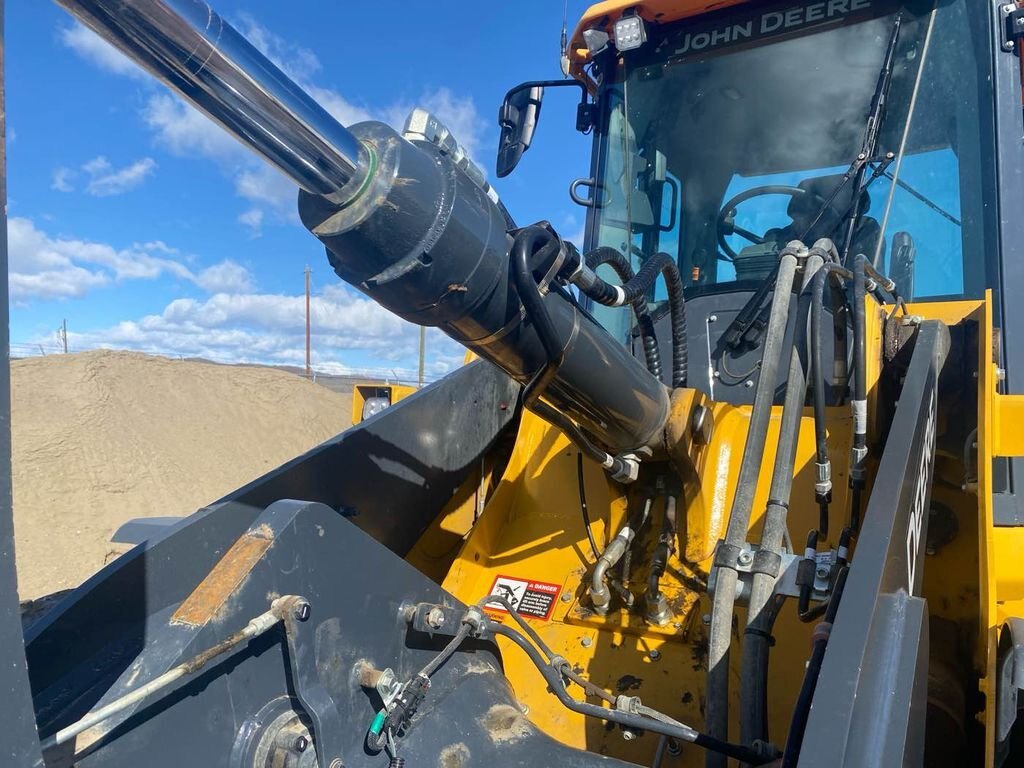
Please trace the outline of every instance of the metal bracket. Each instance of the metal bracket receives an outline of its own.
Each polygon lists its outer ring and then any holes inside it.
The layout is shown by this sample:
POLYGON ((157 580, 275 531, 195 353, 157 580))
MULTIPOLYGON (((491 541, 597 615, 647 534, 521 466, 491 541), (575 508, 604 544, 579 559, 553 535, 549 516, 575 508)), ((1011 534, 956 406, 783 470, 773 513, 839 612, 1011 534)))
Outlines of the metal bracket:
POLYGON ((342 736, 345 732, 339 712, 333 699, 320 681, 315 658, 315 630, 309 621, 311 610, 310 604, 304 600, 297 603, 284 617, 291 678, 296 697, 310 719, 318 763, 321 768, 343 768, 342 758, 343 750, 342 736))
MULTIPOLYGON (((747 604, 750 594, 752 577, 757 568, 759 546, 750 544, 739 551, 734 567, 738 575, 736 590, 736 601, 740 604, 747 604)), ((775 594, 791 597, 799 597, 800 589, 797 583, 797 570, 804 556, 784 552, 780 557, 779 573, 774 588, 775 594)), ((831 588, 831 573, 837 558, 834 550, 818 553, 812 599, 819 602, 827 598, 831 588)), ((708 589, 710 594, 714 594, 718 571, 717 567, 710 572, 708 589)))
POLYGON ((1024 36, 1024 9, 1019 8, 1016 3, 1007 3, 1001 7, 1000 13, 1003 20, 1003 50, 1007 52, 1019 52, 1021 41, 1024 36))

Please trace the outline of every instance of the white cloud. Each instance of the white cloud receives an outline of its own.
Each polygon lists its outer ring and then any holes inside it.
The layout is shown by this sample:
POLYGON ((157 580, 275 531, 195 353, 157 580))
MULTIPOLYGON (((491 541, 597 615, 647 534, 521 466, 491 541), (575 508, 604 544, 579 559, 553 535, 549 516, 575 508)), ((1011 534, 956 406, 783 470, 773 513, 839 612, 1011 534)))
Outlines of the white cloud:
POLYGON ((83 174, 86 178, 85 192, 94 196, 110 196, 122 194, 138 187, 152 174, 156 167, 156 162, 151 158, 145 157, 121 168, 114 168, 105 156, 99 156, 83 164, 78 170, 65 167, 57 168, 53 174, 51 188, 61 192, 71 192, 75 190, 74 179, 83 174))
POLYGON ((139 243, 119 249, 105 243, 49 236, 27 218, 11 217, 8 221, 10 297, 18 304, 33 299, 53 299, 79 297, 94 289, 111 283, 132 280, 151 280, 165 276, 187 281, 208 292, 232 290, 243 292, 252 289, 252 277, 244 267, 228 260, 204 269, 197 274, 184 264, 180 252, 159 241, 139 243))
POLYGON ((74 186, 72 182, 75 173, 72 169, 65 167, 60 167, 53 172, 51 188, 57 191, 66 193, 74 191, 74 186))
POLYGON ((85 189, 90 194, 97 196, 109 196, 122 194, 141 185, 144 181, 156 168, 156 162, 151 158, 147 157, 136 161, 120 169, 114 169, 104 156, 100 156, 84 165, 83 170, 91 177, 85 189))
MULTIPOLYGON (((302 295, 219 293, 204 300, 175 299, 161 313, 121 322, 105 329, 71 335, 71 346, 76 349, 99 347, 124 348, 172 356, 201 357, 218 361, 302 365, 304 361, 305 300, 302 295)), ((344 362, 357 353, 362 360, 371 360, 373 368, 394 372, 399 378, 414 378, 419 331, 366 298, 339 284, 332 284, 311 299, 312 344, 316 369, 332 373, 352 373, 356 368, 344 362)), ((461 364, 465 350, 433 329, 428 331, 428 374, 438 376, 461 364)))
POLYGON ((250 236, 254 238, 262 236, 262 225, 264 214, 262 210, 258 208, 251 208, 238 216, 238 221, 250 230, 250 236))
POLYGON ((79 55, 106 71, 116 74, 142 80, 149 79, 149 75, 118 50, 79 22, 75 22, 72 26, 62 26, 58 32, 61 42, 79 55))
POLYGON ((226 260, 202 270, 195 276, 195 283, 201 288, 209 293, 244 293, 252 290, 253 286, 252 275, 246 268, 231 260, 226 260))

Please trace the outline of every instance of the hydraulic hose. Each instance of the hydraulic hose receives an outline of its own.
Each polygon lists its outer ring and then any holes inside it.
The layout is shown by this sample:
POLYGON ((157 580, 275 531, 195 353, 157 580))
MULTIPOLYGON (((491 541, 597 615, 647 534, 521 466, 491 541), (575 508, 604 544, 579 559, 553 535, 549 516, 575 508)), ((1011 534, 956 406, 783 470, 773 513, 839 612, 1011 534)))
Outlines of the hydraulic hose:
POLYGON ((767 697, 771 620, 768 608, 781 562, 782 547, 787 524, 798 436, 807 392, 806 361, 807 334, 806 323, 811 303, 811 285, 823 263, 823 254, 811 250, 805 262, 795 327, 779 434, 759 549, 755 556, 746 628, 744 635, 741 677, 741 742, 746 743, 768 739, 767 712, 767 697))
MULTIPOLYGON (((716 549, 714 567, 717 572, 709 636, 706 720, 709 733, 714 737, 724 739, 728 733, 729 681, 729 659, 733 612, 736 595, 738 556, 747 537, 757 479, 760 472, 768 425, 779 377, 779 371, 785 351, 785 335, 798 256, 803 254, 804 245, 794 241, 785 248, 781 255, 767 332, 762 354, 762 364, 725 538, 716 549)), ((725 761, 721 756, 708 753, 707 768, 725 768, 725 761)))
POLYGON ((659 252, 646 260, 634 277, 622 286, 608 283, 599 277, 588 267, 579 270, 570 278, 585 295, 604 306, 618 307, 634 304, 639 300, 646 301, 646 295, 660 272, 665 279, 671 316, 671 331, 673 355, 672 388, 685 386, 687 375, 687 352, 685 302, 682 279, 676 262, 667 253, 659 252))
MULTIPOLYGON (((827 442, 826 407, 826 386, 823 367, 823 348, 824 340, 822 326, 824 314, 824 293, 827 282, 831 281, 837 290, 831 294, 834 298, 842 289, 842 278, 852 278, 852 274, 836 262, 827 262, 816 274, 811 286, 812 302, 811 310, 810 377, 813 399, 816 451, 816 467, 817 473, 815 487, 816 502, 819 506, 819 523, 818 534, 823 541, 828 538, 829 511, 832 495, 831 465, 827 442)), ((812 254, 822 246, 822 240, 811 249, 812 254)), ((825 241, 830 246, 832 241, 825 241)))
POLYGON ((666 498, 660 536, 651 558, 647 591, 645 596, 646 612, 645 618, 649 623, 661 626, 668 623, 670 615, 666 599, 660 589, 661 579, 668 567, 668 560, 673 552, 676 533, 676 516, 677 500, 675 494, 669 494, 666 498))
POLYGON ((853 294, 854 299, 853 316, 854 358, 854 390, 851 404, 854 432, 851 453, 849 485, 852 490, 851 499, 850 527, 855 531, 859 530, 860 517, 861 495, 865 485, 867 448, 866 441, 867 419, 866 384, 866 275, 867 258, 860 254, 854 261, 853 294))
MULTIPOLYGON (((661 358, 653 321, 648 310, 646 295, 640 295, 632 303, 644 351, 645 359, 649 372, 659 380, 662 375, 661 358)), ((606 264, 614 271, 624 285, 634 279, 635 275, 628 259, 616 249, 602 246, 595 249, 588 253, 585 258, 587 266, 594 271, 600 266, 606 264)))
POLYGON ((611 593, 606 580, 608 571, 628 552, 637 533, 645 523, 649 515, 653 502, 653 498, 646 498, 640 512, 622 528, 600 557, 592 573, 589 594, 595 611, 600 614, 607 613, 611 600, 611 593))
POLYGON ((530 263, 532 257, 542 249, 558 246, 551 232, 538 226, 530 226, 519 232, 514 239, 510 254, 511 269, 514 282, 528 318, 534 326, 547 358, 546 364, 524 389, 523 398, 524 405, 532 408, 548 385, 553 380, 564 360, 564 348, 547 311, 530 263))
POLYGON ((793 713, 782 762, 782 768, 796 768, 811 706, 833 623, 839 607, 849 568, 840 569, 825 615, 824 621, 815 628, 811 656, 793 713))
POLYGON ((544 678, 548 688, 565 707, 579 714, 615 723, 632 729, 648 731, 679 739, 719 753, 723 759, 729 757, 756 765, 767 761, 755 750, 706 735, 691 727, 668 718, 645 707, 639 706, 636 713, 622 709, 614 709, 576 700, 567 693, 560 672, 551 663, 545 662, 538 651, 520 633, 509 627, 497 623, 490 625, 491 631, 510 640, 525 653, 544 678))

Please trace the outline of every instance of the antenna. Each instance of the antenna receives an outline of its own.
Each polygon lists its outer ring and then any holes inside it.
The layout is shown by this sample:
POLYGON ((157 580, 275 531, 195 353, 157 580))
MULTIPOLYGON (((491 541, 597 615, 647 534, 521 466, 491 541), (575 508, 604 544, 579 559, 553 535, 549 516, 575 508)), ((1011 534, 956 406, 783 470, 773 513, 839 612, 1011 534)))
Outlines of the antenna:
POLYGON ((568 0, 564 0, 563 11, 563 21, 561 30, 560 47, 560 64, 564 77, 569 77, 569 58, 568 53, 567 22, 568 0))

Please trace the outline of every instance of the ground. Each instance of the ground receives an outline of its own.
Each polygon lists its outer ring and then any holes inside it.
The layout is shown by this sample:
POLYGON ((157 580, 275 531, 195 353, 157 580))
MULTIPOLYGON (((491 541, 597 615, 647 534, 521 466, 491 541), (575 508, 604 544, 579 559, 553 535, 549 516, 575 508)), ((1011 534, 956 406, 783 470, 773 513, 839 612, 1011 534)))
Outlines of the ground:
POLYGON ((122 523, 135 517, 187 515, 339 433, 351 423, 351 395, 333 391, 287 371, 174 360, 126 352, 99 351, 11 361, 14 517, 20 599, 25 600, 75 586, 129 547, 110 543, 111 536, 122 523))

